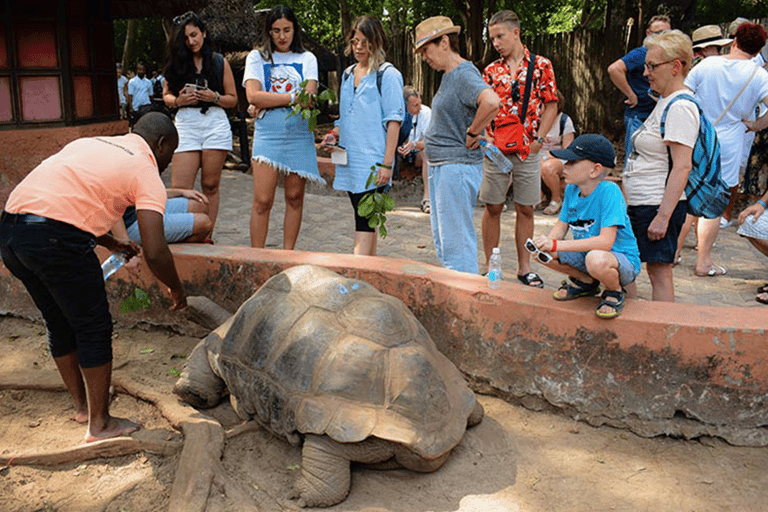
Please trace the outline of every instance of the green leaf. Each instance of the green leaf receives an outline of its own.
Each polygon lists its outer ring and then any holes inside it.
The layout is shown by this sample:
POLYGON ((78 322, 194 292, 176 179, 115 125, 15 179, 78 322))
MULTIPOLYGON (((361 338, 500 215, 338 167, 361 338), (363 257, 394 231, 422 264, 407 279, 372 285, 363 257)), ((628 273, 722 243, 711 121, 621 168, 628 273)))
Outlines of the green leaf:
POLYGON ((367 219, 373 214, 374 210, 374 203, 371 195, 366 195, 358 204, 358 214, 362 217, 367 219))
POLYGON ((368 225, 370 228, 374 228, 379 224, 380 218, 379 220, 379 215, 375 214, 369 218, 368 221, 368 225))
POLYGON ((141 349, 140 352, 142 354, 150 354, 154 352, 154 349, 152 348, 143 348, 145 349, 141 349))
POLYGON ((135 288, 133 294, 132 294, 120 303, 120 307, 119 308, 121 313, 134 313, 151 306, 151 301, 147 293, 139 288, 135 288))
POLYGON ((379 234, 382 239, 386 238, 387 234, 387 230, 384 224, 384 222, 383 221, 379 228, 379 234))
POLYGON ((169 373, 175 377, 180 377, 181 375, 181 371, 173 367, 169 369, 169 373))
POLYGON ((383 200, 385 211, 390 211, 394 210, 395 206, 395 203, 393 198, 388 194, 383 194, 384 196, 383 200))
POLYGON ((301 115, 303 120, 307 120, 311 117, 312 113, 310 110, 302 110, 301 115))
POLYGON ((316 116, 311 116, 309 120, 308 121, 308 129, 311 133, 315 130, 317 123, 317 116, 315 115, 316 116))
POLYGON ((372 171, 368 178, 367 182, 366 183, 366 188, 368 188, 372 186, 375 181, 376 174, 375 172, 375 168, 376 167, 372 166, 372 171))

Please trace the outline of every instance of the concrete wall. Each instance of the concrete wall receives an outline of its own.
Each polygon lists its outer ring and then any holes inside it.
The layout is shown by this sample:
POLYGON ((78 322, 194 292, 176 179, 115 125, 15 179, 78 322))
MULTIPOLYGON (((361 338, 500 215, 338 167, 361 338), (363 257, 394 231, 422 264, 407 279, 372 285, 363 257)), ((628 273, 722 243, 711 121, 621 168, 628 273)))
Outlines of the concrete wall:
MULTIPOLYGON (((273 274, 296 264, 313 263, 365 281, 405 302, 430 332, 438 347, 463 371, 475 389, 530 408, 557 410, 595 425, 605 424, 627 428, 645 437, 665 434, 684 437, 717 436, 738 445, 768 445, 768 344, 766 338, 767 318, 750 309, 708 307, 629 300, 621 317, 611 321, 598 319, 593 312, 597 299, 559 303, 552 300, 550 291, 528 288, 504 281, 499 290, 490 290, 483 278, 404 260, 346 255, 198 245, 177 245, 172 247, 179 271, 189 295, 206 295, 232 312, 273 274)), ((134 272, 122 269, 107 283, 117 322, 124 324, 148 323, 165 325, 200 336, 205 333, 178 313, 167 312, 170 302, 146 267, 134 272), (119 313, 117 306, 137 286, 149 292, 153 307, 141 313, 119 313)), ((0 313, 34 317, 36 310, 19 284, 0 266, 0 313)))

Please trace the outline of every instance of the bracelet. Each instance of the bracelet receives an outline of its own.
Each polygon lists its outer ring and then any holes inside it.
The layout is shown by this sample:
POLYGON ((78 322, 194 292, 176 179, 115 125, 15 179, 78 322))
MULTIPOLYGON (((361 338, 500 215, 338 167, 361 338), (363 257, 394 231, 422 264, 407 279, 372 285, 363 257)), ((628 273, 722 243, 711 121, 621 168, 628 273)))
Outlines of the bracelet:
POLYGON ((377 166, 389 169, 392 169, 392 167, 391 165, 387 165, 382 163, 377 163, 377 166))
POLYGON ((295 100, 296 96, 294 92, 291 92, 290 95, 290 101, 289 105, 293 105, 295 102, 295 100))
POLYGON ((328 134, 333 136, 335 138, 333 139, 338 139, 338 137, 334 131, 332 130, 331 129, 328 133, 328 134))
POLYGON ((554 239, 552 241, 552 248, 551 252, 557 252, 557 241, 558 240, 554 239))
POLYGON ((479 137, 479 134, 475 134, 470 131, 469 128, 468 128, 466 132, 467 135, 473 138, 475 138, 479 137))
POLYGON ((218 104, 220 99, 220 95, 219 92, 215 92, 215 94, 214 103, 218 104))
POLYGON ((768 205, 767 207, 766 202, 761 199, 762 200, 758 200, 756 203, 761 205, 764 209, 764 210, 768 208, 768 205))

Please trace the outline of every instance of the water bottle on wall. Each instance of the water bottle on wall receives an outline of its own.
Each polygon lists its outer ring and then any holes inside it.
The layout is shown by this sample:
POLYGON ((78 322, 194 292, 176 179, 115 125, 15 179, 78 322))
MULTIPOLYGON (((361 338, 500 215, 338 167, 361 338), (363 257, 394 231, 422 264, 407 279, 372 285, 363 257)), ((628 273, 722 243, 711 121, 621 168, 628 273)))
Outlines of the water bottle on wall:
POLYGON ((502 278, 502 260, 499 246, 492 249, 492 254, 489 261, 488 272, 489 287, 492 289, 498 289, 502 278))
POLYGON ((106 259, 102 265, 103 277, 105 281, 120 268, 124 265, 127 261, 124 254, 120 252, 115 252, 106 259))
POLYGON ((513 165, 511 161, 504 156, 500 149, 493 144, 489 144, 484 140, 480 140, 479 143, 484 149, 485 155, 497 165, 502 172, 509 174, 513 169, 513 165))

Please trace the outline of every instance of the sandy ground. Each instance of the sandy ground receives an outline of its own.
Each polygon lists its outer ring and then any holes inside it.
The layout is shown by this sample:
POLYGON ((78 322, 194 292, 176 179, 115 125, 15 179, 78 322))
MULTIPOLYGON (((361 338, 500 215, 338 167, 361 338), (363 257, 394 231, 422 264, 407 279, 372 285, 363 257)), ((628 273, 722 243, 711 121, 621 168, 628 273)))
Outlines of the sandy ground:
MULTIPOLYGON (((768 489, 768 449, 732 447, 716 439, 685 441, 667 438, 644 439, 628 432, 605 427, 595 428, 560 416, 514 407, 492 397, 479 397, 487 412, 483 423, 468 432, 444 467, 432 474, 416 474, 405 470, 381 471, 354 467, 351 492, 346 501, 328 510, 412 512, 445 511, 477 512, 626 511, 736 511, 745 512, 768 511, 764 490, 768 489)), ((107 459, 70 462, 56 467, 0 465, 0 512, 69 511, 151 512, 166 510, 179 458, 144 453, 107 459)), ((79 445, 86 428, 70 420, 74 411, 67 392, 39 390, 61 386, 53 363, 47 353, 44 329, 39 324, 3 316, 0 323, 0 455, 4 457, 79 445)), ((259 430, 246 433, 227 441, 222 464, 262 512, 289 510, 292 483, 300 463, 300 450, 259 430)), ((198 340, 162 330, 118 330, 114 341, 116 375, 151 382, 161 391, 169 391, 186 356, 198 340)), ((147 431, 170 441, 181 437, 152 405, 119 393, 112 404, 113 414, 139 420, 147 431)), ((233 501, 214 485, 207 504, 210 512, 239 510, 233 501)), ((210 412, 227 428, 240 422, 226 403, 210 412)))

